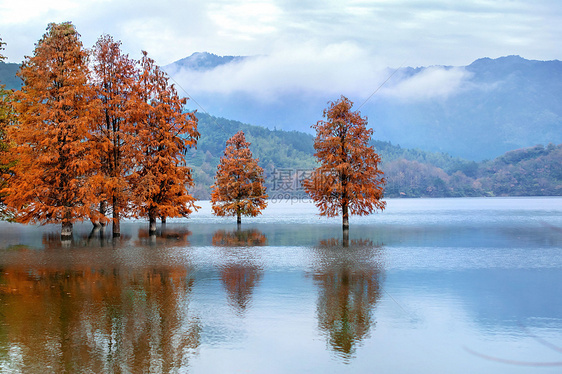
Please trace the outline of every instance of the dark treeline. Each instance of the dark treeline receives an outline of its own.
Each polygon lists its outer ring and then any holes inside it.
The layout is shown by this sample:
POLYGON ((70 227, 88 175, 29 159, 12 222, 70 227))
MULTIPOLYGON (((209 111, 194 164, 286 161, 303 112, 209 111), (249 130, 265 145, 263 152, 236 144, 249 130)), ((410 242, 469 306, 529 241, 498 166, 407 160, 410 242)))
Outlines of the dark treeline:
MULTIPOLYGON (((390 142, 375 141, 371 142, 383 160, 381 167, 387 180, 385 197, 459 197, 482 196, 562 196, 562 145, 542 145, 511 151, 495 159, 478 162, 462 159, 442 153, 403 148, 390 142)), ((194 196, 199 199, 208 199, 216 168, 224 149, 225 141, 236 132, 242 130, 251 144, 251 149, 265 171, 269 196, 305 196, 298 184, 299 174, 315 167, 313 136, 304 132, 274 130, 216 117, 198 112, 200 137, 197 150, 191 149, 186 161, 194 168, 195 189, 194 196), (291 186, 279 182, 283 175, 287 177, 292 176, 294 180, 291 186)))
POLYGON ((387 161, 382 167, 387 179, 386 196, 391 197, 403 196, 408 197, 454 197, 477 196, 558 196, 562 194, 562 144, 556 146, 550 143, 546 148, 542 145, 511 151, 495 159, 481 162, 465 161, 438 154, 428 155, 422 152, 418 157, 412 157, 411 151, 406 151, 405 157, 387 161))

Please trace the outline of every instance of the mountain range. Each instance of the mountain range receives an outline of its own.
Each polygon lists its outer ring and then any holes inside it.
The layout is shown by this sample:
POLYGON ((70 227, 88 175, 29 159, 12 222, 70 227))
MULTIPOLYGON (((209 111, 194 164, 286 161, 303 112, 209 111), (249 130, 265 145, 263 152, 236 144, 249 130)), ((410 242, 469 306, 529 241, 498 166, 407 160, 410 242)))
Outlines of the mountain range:
MULTIPOLYGON (((361 113, 369 118, 369 125, 374 128, 376 139, 411 148, 448 153, 454 156, 477 161, 495 158, 508 151, 536 145, 562 142, 562 61, 530 61, 519 56, 507 56, 495 59, 481 58, 466 66, 456 67, 447 66, 409 67, 385 70, 389 79, 375 95, 365 102, 364 95, 351 100, 361 107, 361 113)), ((255 61, 260 57, 220 56, 208 53, 195 53, 164 68, 180 86, 192 95, 191 108, 218 116, 275 129, 294 130, 312 133, 310 126, 322 118, 322 112, 328 101, 339 99, 338 95, 317 93, 298 87, 285 89, 269 98, 262 98, 263 94, 234 89, 226 90, 220 85, 229 85, 229 79, 244 69, 260 67, 255 61), (197 87, 197 82, 210 81, 209 76, 220 77, 214 80, 216 87, 197 87)))
MULTIPOLYGON (((532 146, 562 143, 562 61, 530 61, 518 56, 507 56, 494 59, 486 58, 479 59, 466 66, 456 67, 449 66, 405 67, 397 69, 386 69, 381 79, 389 78, 377 91, 377 84, 372 87, 374 95, 367 100, 368 95, 348 96, 369 120, 369 124, 375 131, 374 138, 407 148, 415 148, 433 152, 442 152, 469 160, 478 161, 495 158, 509 151, 532 146)), ((294 87, 280 83, 286 78, 282 65, 272 70, 278 91, 269 93, 262 88, 269 82, 259 82, 269 77, 268 65, 259 61, 271 61, 261 56, 221 56, 203 52, 193 54, 164 67, 178 87, 180 93, 191 98, 188 102, 189 109, 271 129, 294 130, 313 134, 310 126, 320 120, 328 102, 339 98, 339 94, 318 92, 303 86, 294 87), (253 79, 257 87, 261 83, 262 91, 238 90, 236 85, 253 79)), ((22 84, 15 76, 19 64, 0 62, 0 83, 16 90, 22 84)))

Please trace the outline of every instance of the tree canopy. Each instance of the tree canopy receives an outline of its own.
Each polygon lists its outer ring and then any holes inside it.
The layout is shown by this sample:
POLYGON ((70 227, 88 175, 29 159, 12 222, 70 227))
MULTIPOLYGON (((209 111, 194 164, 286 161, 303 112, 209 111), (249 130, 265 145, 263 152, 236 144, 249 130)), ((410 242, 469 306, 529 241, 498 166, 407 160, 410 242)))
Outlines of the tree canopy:
POLYGON ((195 200, 188 192, 188 188, 194 185, 190 167, 186 165, 184 156, 190 148, 196 146, 199 135, 197 128, 197 119, 194 112, 181 112, 187 100, 179 97, 174 86, 169 83, 166 75, 144 51, 143 53, 137 86, 141 103, 136 117, 137 129, 139 164, 131 178, 135 199, 135 212, 137 216, 149 218, 151 232, 155 232, 155 223, 157 218, 188 216, 196 207, 195 200))
MULTIPOLYGON (((5 193, 1 192, 5 188, 10 177, 10 169, 13 165, 13 161, 10 156, 10 141, 8 137, 8 129, 15 119, 11 101, 12 97, 11 91, 5 89, 4 85, 0 84, 0 218, 4 218, 6 214, 4 201, 5 193)), ((0 63, 5 59, 1 51, 5 49, 4 46, 5 44, 0 37, 0 63)))
POLYGON ((312 126, 316 131, 314 146, 316 151, 315 156, 320 164, 304 182, 305 189, 320 210, 320 214, 331 217, 342 214, 343 228, 349 228, 348 215, 365 215, 385 208, 386 203, 381 200, 383 196, 385 180, 382 171, 378 168, 381 158, 369 144, 373 130, 366 127, 368 121, 357 111, 351 111, 353 103, 343 95, 338 101, 331 102, 329 108, 324 110, 323 115, 325 119, 312 126))
POLYGON ((92 133, 98 159, 98 169, 95 180, 95 185, 99 198, 99 212, 105 216, 109 204, 113 217, 113 236, 120 236, 120 218, 126 211, 132 196, 130 187, 127 179, 134 167, 134 162, 138 157, 135 146, 136 130, 133 114, 139 103, 134 86, 136 70, 136 62, 121 52, 120 43, 113 40, 112 36, 104 35, 97 42, 92 52, 93 59, 92 84, 100 103, 100 115, 95 121, 92 133))
POLYGON ((62 223, 62 238, 72 236, 72 225, 75 221, 91 218, 91 204, 96 200, 90 184, 94 163, 89 130, 98 107, 94 92, 89 82, 88 55, 79 39, 79 34, 70 22, 58 24, 49 24, 46 34, 37 42, 33 55, 25 60, 19 73, 24 83, 23 88, 15 93, 15 108, 18 113, 18 120, 10 129, 10 134, 16 145, 12 150, 18 161, 13 168, 14 175, 7 190, 6 203, 16 211, 16 217, 19 222, 62 223))
POLYGON ((239 131, 226 142, 226 148, 218 166, 215 178, 215 183, 212 187, 211 200, 213 213, 218 216, 237 216, 237 224, 241 224, 241 216, 257 216, 267 205, 264 183, 263 170, 258 164, 258 160, 254 159, 249 148, 250 144, 246 140, 243 132, 239 131))

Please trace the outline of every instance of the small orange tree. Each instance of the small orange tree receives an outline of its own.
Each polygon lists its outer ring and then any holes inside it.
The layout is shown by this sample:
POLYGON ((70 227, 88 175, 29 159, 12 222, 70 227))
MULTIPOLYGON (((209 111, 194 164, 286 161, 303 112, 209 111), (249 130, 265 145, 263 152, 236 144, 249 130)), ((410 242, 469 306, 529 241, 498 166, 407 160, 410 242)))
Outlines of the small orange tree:
POLYGON ((267 205, 264 183, 263 170, 258 164, 258 160, 253 158, 249 148, 250 144, 245 139, 244 132, 240 131, 226 142, 226 148, 218 166, 215 178, 216 182, 212 187, 211 200, 213 213, 218 216, 237 216, 237 224, 241 224, 241 215, 256 217, 267 205))
POLYGON ((187 99, 179 97, 174 86, 169 84, 167 75, 143 52, 139 77, 137 79, 137 89, 142 104, 136 109, 138 146, 139 148, 138 165, 130 178, 136 200, 135 204, 136 216, 149 217, 149 233, 153 236, 156 232, 156 218, 187 216, 196 208, 194 204, 195 200, 188 192, 188 188, 194 185, 190 167, 186 165, 184 157, 189 148, 196 146, 199 135, 197 128, 197 119, 194 112, 182 112, 187 99))
POLYGON ((7 189, 6 204, 17 212, 16 219, 20 222, 62 223, 61 239, 71 239, 73 222, 90 218, 91 209, 95 196, 89 183, 94 164, 92 159, 89 130, 98 106, 89 82, 88 56, 79 39, 79 34, 70 22, 58 24, 50 23, 45 34, 37 43, 32 57, 27 57, 18 73, 23 81, 23 87, 15 94, 15 106, 18 121, 10 128, 10 135, 16 145, 12 150, 18 161, 12 170, 14 174, 7 189))
POLYGON ((126 209, 130 199, 130 189, 127 178, 131 173, 134 166, 134 160, 138 159, 138 149, 134 147, 137 137, 133 114, 139 104, 138 96, 135 91, 136 63, 126 55, 122 53, 120 47, 121 43, 114 41, 110 35, 103 35, 97 42, 93 50, 93 71, 92 84, 100 101, 101 108, 100 115, 96 120, 92 135, 98 158, 95 185, 100 196, 99 211, 104 216, 109 202, 113 218, 113 237, 120 236, 120 220, 126 209))
POLYGON ((367 121, 358 111, 351 111, 353 103, 343 95, 340 100, 330 103, 330 107, 324 110, 323 116, 327 120, 320 120, 317 124, 312 126, 317 132, 314 144, 316 158, 320 165, 303 184, 305 190, 311 197, 320 210, 320 214, 328 217, 337 216, 341 211, 344 231, 349 228, 349 214, 362 215, 370 214, 378 209, 384 210, 386 203, 382 200, 385 182, 382 171, 377 168, 382 159, 369 144, 373 129, 366 129, 367 121))

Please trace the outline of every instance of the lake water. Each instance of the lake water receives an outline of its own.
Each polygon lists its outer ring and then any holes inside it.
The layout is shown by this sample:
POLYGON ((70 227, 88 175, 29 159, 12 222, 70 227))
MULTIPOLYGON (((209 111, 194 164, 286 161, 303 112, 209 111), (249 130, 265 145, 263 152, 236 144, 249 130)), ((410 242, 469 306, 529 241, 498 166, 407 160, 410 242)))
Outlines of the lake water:
POLYGON ((209 202, 199 202, 202 208, 188 220, 170 220, 155 239, 147 236, 147 222, 127 221, 122 224, 122 239, 112 240, 109 227, 105 233, 92 232, 90 223, 76 224, 73 244, 60 245, 58 226, 26 226, 0 222, 0 372, 21 373, 485 373, 562 373, 562 198, 467 198, 459 199, 389 199, 386 211, 366 217, 351 217, 350 244, 344 247, 340 219, 321 218, 312 203, 300 202, 271 204, 260 218, 243 218, 242 231, 237 231, 234 218, 212 217, 209 202))

